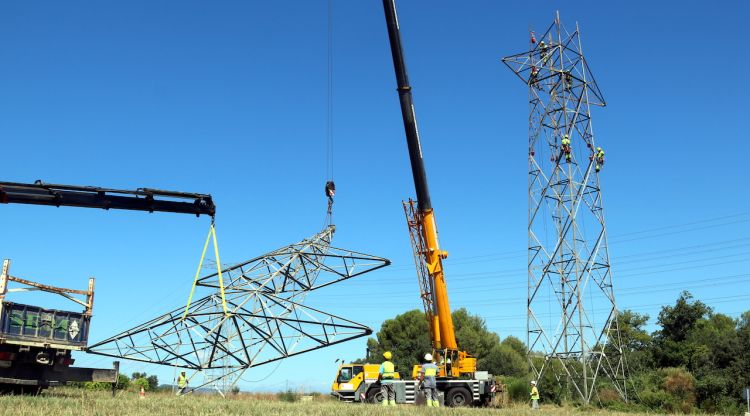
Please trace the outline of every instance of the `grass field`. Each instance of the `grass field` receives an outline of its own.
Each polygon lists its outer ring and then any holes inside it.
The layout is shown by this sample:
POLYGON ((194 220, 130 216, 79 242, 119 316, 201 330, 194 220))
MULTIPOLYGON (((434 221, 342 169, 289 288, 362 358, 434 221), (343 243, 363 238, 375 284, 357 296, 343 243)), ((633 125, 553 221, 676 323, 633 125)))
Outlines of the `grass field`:
POLYGON ((214 395, 177 397, 167 394, 150 394, 144 399, 140 399, 136 393, 128 392, 119 393, 114 399, 110 393, 70 389, 49 390, 37 397, 10 396, 0 397, 0 414, 18 416, 55 416, 59 415, 82 416, 104 415, 169 416, 261 415, 265 416, 286 415, 312 416, 323 415, 349 415, 353 416, 382 415, 464 415, 468 416, 497 415, 578 415, 586 414, 599 415, 637 415, 633 413, 617 413, 602 411, 585 411, 575 408, 563 409, 556 407, 542 407, 541 412, 532 412, 529 408, 519 407, 504 409, 458 409, 444 408, 436 409, 404 405, 393 408, 386 408, 376 405, 348 404, 327 400, 289 403, 272 400, 262 400, 243 395, 234 398, 224 399, 214 395))

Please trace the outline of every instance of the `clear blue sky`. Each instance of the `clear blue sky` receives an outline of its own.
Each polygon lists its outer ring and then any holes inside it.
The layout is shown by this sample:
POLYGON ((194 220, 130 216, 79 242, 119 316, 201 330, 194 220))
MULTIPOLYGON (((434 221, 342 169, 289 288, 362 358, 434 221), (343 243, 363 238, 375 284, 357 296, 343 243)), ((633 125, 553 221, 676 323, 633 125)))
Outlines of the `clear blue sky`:
MULTIPOLYGON (((750 90, 741 73, 750 63, 745 47, 750 3, 660 2, 561 2, 431 1, 400 0, 398 7, 432 194, 444 247, 452 254, 446 265, 452 305, 484 316, 492 331, 525 339, 527 132, 527 90, 499 61, 500 57, 525 50, 529 25, 543 31, 559 8, 565 25, 580 21, 585 52, 609 105, 593 112, 594 132, 609 157, 602 179, 619 306, 655 316, 661 305, 673 302, 683 288, 731 316, 749 309, 750 203, 745 184, 750 148, 746 122, 750 90)), ((108 2, 7 1, 0 4, 0 133, 3 139, 2 180, 50 182, 128 188, 151 187, 213 194, 218 206, 217 224, 224 263, 241 261, 318 232, 324 217, 327 1, 252 2, 152 1, 108 2)), ((384 319, 421 306, 400 201, 413 193, 381 3, 376 1, 334 1, 334 114, 337 246, 389 257, 393 267, 310 295, 308 304, 377 328, 384 319)), ((85 287, 87 276, 97 276, 97 293, 91 341, 101 340, 185 302, 209 219, 186 216, 24 206, 2 206, 0 256, 13 258, 13 274, 64 286, 85 287)), ((334 375, 336 358, 354 359, 364 354, 364 339, 285 361, 270 375, 275 366, 258 367, 246 374, 243 389, 272 390, 290 386, 326 391, 334 375)), ((148 371, 169 382, 172 370, 126 363, 125 372, 148 371)), ((107 365, 107 359, 79 355, 79 365, 107 365)))

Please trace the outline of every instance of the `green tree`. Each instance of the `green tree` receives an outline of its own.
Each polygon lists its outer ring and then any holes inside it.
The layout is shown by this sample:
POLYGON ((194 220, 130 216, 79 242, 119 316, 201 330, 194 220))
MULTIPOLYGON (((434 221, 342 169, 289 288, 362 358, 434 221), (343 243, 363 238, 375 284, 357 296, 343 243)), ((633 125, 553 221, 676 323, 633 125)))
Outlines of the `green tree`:
POLYGON ((501 344, 508 347, 512 349, 516 352, 521 356, 525 358, 527 354, 528 350, 527 346, 519 339, 513 336, 508 336, 503 340, 501 344))
POLYGON ((522 377, 527 376, 529 368, 525 357, 520 354, 508 344, 502 343, 493 347, 488 354, 481 357, 478 362, 478 367, 489 371, 494 375, 517 377, 522 377))
POLYGON ((119 374, 118 376, 118 380, 116 386, 117 390, 125 390, 129 388, 131 380, 124 374, 119 374))
POLYGON ((158 390, 159 384, 158 378, 155 374, 150 376, 146 377, 146 379, 149 385, 149 390, 154 391, 158 390))
POLYGON ((136 391, 140 391, 141 387, 142 388, 146 391, 150 391, 150 386, 148 381, 147 378, 141 377, 136 379, 130 384, 133 386, 136 391))
POLYGON ((694 351, 690 342, 685 342, 690 333, 695 327, 699 320, 703 319, 711 312, 711 308, 697 300, 693 300, 693 296, 688 291, 683 291, 674 306, 666 306, 660 311, 657 322, 661 329, 654 334, 654 349, 653 353, 656 364, 660 367, 673 367, 688 366, 694 351))
POLYGON ((460 308, 452 313, 453 322, 455 330, 457 343, 459 348, 476 357, 484 357, 488 355, 492 349, 500 345, 500 340, 497 334, 488 330, 484 319, 476 315, 472 315, 464 308, 460 308))
POLYGON ((432 350, 425 314, 415 309, 396 316, 395 318, 384 321, 374 340, 371 337, 368 341, 368 348, 370 352, 370 361, 376 363, 383 360, 382 354, 386 351, 390 351, 394 354, 392 360, 396 368, 402 378, 410 378, 413 365, 422 362, 424 354, 432 350))
POLYGON ((690 344, 693 351, 688 367, 692 371, 699 377, 713 372, 717 369, 724 369, 729 367, 737 356, 741 347, 738 336, 736 320, 726 315, 711 313, 707 319, 701 319, 697 321, 694 327, 686 337, 686 342, 690 344))
MULTIPOLYGON (((368 339, 368 350, 370 354, 367 361, 376 363, 382 361, 382 352, 391 351, 396 369, 402 377, 411 377, 413 365, 421 363, 425 353, 433 351, 425 314, 418 310, 412 310, 385 321, 374 338, 368 339)), ((481 317, 471 314, 463 307, 452 313, 457 343, 459 348, 478 358, 477 369, 493 372, 500 371, 516 374, 521 372, 523 357, 519 357, 514 348, 525 350, 525 347, 520 347, 511 339, 508 346, 502 347, 498 335, 488 330, 485 322, 481 317)))
POLYGON ((728 375, 732 382, 729 391, 733 398, 742 397, 742 389, 746 386, 750 386, 750 348, 747 347, 750 346, 750 310, 741 315, 737 323, 737 343, 742 347, 738 350, 730 368, 728 371, 728 375))
MULTIPOLYGON (((647 369, 652 368, 652 359, 653 355, 652 350, 652 336, 644 329, 650 318, 647 314, 639 314, 630 310, 626 310, 618 313, 619 338, 629 368, 631 372, 639 372, 647 369)), ((608 344, 606 351, 611 355, 613 349, 612 344, 608 344)))

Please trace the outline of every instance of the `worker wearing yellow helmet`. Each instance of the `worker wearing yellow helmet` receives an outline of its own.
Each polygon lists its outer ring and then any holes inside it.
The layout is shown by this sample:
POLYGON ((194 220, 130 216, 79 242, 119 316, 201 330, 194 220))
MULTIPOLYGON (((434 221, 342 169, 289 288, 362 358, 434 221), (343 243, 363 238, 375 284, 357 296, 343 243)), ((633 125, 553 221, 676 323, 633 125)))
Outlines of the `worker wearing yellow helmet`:
POLYGON ((396 406, 396 400, 393 382, 396 373, 394 364, 390 361, 393 356, 389 350, 383 353, 384 360, 380 367, 378 379, 381 384, 381 393, 383 397, 381 404, 384 406, 396 406))
POLYGON ((599 172, 604 164, 605 160, 604 157, 605 153, 601 147, 597 147, 597 149, 595 155, 596 167, 595 165, 596 172, 599 172))
POLYGON ((567 162, 571 162, 571 142, 568 134, 565 134, 562 139, 561 144, 562 150, 567 162))

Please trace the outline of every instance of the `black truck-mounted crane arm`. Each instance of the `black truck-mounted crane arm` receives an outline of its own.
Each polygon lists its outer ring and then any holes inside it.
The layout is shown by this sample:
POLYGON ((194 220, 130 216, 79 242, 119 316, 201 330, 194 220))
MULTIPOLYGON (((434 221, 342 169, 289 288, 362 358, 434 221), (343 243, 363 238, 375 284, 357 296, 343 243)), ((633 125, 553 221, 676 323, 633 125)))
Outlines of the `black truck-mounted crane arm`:
POLYGON ((210 194, 204 194, 177 192, 146 188, 140 188, 136 190, 124 190, 87 186, 47 184, 37 180, 34 184, 7 182, 0 182, 0 203, 8 204, 12 203, 53 206, 61 206, 142 211, 152 212, 170 212, 174 213, 215 216, 216 207, 210 194))

